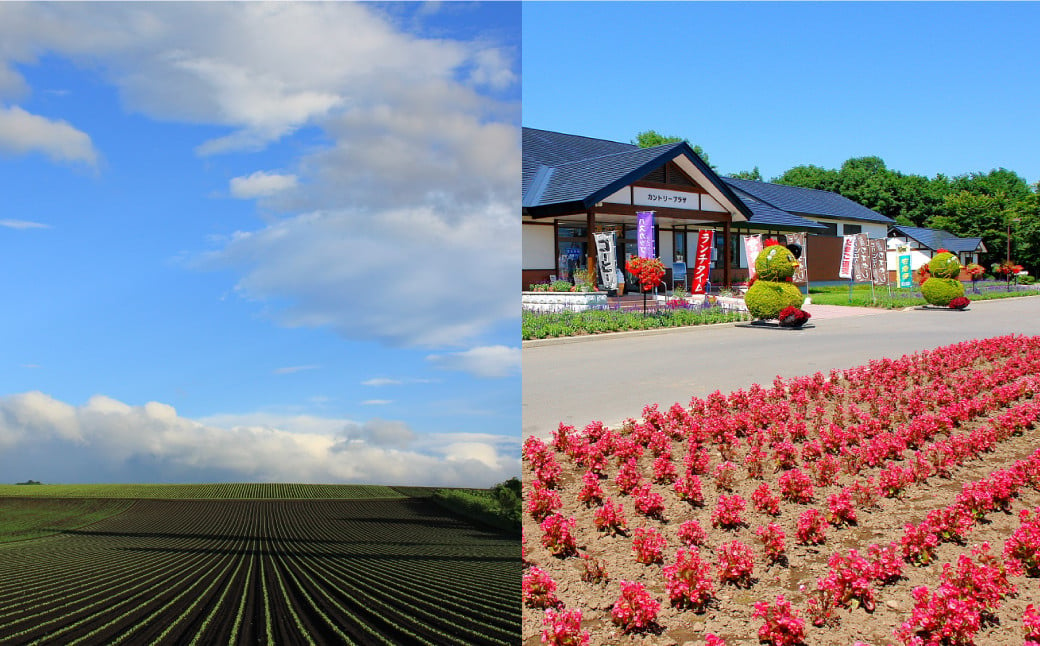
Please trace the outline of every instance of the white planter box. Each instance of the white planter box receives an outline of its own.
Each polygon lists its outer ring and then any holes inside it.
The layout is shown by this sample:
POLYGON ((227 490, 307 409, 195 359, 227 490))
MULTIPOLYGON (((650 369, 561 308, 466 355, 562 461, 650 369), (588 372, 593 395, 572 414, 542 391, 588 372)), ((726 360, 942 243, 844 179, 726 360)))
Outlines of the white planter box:
POLYGON ((522 295, 522 309, 539 313, 569 311, 584 311, 590 309, 605 309, 607 305, 607 292, 528 292, 524 291, 522 295))

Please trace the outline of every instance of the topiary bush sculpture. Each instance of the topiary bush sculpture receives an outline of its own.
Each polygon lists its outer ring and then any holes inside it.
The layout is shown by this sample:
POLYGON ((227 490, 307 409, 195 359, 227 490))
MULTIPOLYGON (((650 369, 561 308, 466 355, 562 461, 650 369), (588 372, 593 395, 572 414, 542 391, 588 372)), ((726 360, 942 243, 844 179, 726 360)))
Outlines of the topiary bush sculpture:
POLYGON ((757 319, 776 319, 783 310, 788 307, 800 308, 804 300, 802 292, 791 282, 795 271, 799 264, 791 250, 773 241, 768 241, 756 259, 755 266, 757 277, 745 295, 745 303, 751 315, 757 319))
POLYGON ((923 296, 928 303, 935 306, 947 307, 954 299, 964 297, 965 291, 963 285, 958 279, 961 267, 960 263, 955 255, 941 248, 927 265, 929 277, 921 283, 921 291, 923 296))

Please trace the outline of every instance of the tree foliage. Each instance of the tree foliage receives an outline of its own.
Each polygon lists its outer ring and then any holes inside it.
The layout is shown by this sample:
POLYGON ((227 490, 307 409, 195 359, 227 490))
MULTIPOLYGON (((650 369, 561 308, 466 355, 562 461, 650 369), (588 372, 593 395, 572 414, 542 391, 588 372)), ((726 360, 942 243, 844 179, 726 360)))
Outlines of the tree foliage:
POLYGON ((892 170, 877 156, 849 158, 839 169, 827 169, 813 165, 801 165, 790 169, 772 181, 776 183, 836 192, 904 225, 940 229, 960 237, 981 237, 988 251, 980 258, 984 266, 1007 257, 1008 226, 1011 225, 1012 259, 1023 265, 1035 276, 1040 268, 1040 181, 1032 185, 1015 172, 1002 168, 985 172, 974 172, 950 178, 940 174, 932 178, 892 170))
MULTIPOLYGON (((672 135, 663 135, 654 130, 640 131, 631 142, 641 148, 646 148, 673 143, 683 142, 690 144, 689 139, 672 135)), ((712 170, 717 170, 715 166, 710 163, 708 155, 701 146, 691 144, 693 150, 712 170)))

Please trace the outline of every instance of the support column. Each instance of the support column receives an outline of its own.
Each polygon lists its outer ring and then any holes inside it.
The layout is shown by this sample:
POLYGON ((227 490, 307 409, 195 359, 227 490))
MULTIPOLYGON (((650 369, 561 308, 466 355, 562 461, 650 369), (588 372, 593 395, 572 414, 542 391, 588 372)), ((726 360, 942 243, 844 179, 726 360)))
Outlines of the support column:
POLYGON ((723 281, 727 289, 732 289, 731 276, 731 266, 732 262, 731 257, 731 222, 725 221, 723 227, 723 233, 725 242, 724 246, 723 263, 724 261, 723 281))
POLYGON ((598 283, 596 273, 597 251, 594 237, 595 217, 595 211, 590 208, 587 212, 587 230, 588 270, 592 273, 594 284, 598 283))

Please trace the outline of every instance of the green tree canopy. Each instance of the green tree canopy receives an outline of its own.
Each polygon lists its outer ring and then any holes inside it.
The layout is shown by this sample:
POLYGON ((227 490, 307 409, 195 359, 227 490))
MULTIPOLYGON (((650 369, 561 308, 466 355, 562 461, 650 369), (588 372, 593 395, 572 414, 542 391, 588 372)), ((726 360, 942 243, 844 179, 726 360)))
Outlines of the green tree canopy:
MULTIPOLYGON (((666 144, 682 142, 690 144, 689 140, 682 137, 671 135, 667 136, 661 134, 654 130, 648 130, 637 133, 636 138, 629 142, 641 148, 648 148, 666 144)), ((712 169, 717 170, 715 166, 710 163, 707 153, 698 145, 691 144, 693 151, 712 169)))
POLYGON ((756 166, 750 171, 740 171, 730 174, 730 177, 747 180, 758 181, 764 181, 758 166, 756 166))

